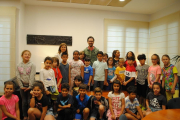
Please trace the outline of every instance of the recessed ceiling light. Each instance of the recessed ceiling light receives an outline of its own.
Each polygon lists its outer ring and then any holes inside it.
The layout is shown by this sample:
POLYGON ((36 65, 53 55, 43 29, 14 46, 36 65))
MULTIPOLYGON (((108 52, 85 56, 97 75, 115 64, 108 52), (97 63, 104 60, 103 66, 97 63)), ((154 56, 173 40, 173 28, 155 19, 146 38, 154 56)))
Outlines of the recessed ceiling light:
POLYGON ((121 1, 126 1, 124 0, 118 0, 121 1))

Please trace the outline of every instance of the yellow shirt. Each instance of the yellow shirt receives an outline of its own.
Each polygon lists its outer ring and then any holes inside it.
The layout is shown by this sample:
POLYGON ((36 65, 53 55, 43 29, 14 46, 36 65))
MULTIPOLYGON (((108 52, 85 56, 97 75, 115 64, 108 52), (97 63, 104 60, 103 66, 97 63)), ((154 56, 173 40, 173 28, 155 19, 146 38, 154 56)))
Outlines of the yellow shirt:
POLYGON ((117 80, 120 80, 120 79, 118 79, 118 76, 121 78, 121 81, 120 81, 122 85, 122 81, 123 83, 125 78, 125 74, 124 74, 126 69, 123 65, 123 67, 120 67, 118 66, 115 71, 115 73, 117 76, 117 80))

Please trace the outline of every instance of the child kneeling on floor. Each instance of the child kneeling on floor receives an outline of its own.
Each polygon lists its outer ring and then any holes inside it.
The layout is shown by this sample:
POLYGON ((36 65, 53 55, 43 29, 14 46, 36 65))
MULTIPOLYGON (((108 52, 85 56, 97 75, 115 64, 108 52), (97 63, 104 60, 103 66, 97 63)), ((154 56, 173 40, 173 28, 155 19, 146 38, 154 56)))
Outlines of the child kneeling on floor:
POLYGON ((94 120, 97 119, 102 120, 106 118, 106 111, 108 108, 108 102, 105 97, 102 96, 102 91, 100 87, 96 87, 94 91, 95 95, 90 97, 89 103, 88 104, 90 111, 90 120, 94 120))

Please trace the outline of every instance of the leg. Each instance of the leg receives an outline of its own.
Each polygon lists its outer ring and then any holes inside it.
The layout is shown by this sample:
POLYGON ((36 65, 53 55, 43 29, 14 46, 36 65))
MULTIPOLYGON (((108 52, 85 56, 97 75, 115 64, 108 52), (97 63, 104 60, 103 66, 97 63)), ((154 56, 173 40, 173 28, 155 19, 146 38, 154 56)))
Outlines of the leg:
POLYGON ((22 100, 22 105, 23 115, 24 119, 27 119, 28 114, 27 116, 28 106, 28 93, 27 95, 28 90, 27 92, 23 92, 25 91, 20 89, 20 92, 22 100))
POLYGON ((94 80, 94 84, 93 89, 95 89, 98 85, 98 81, 94 80))
POLYGON ((64 120, 72 120, 73 119, 72 114, 72 110, 68 108, 64 110, 64 120))
POLYGON ((119 118, 119 120, 127 120, 127 116, 126 118, 125 114, 122 114, 119 118))
POLYGON ((36 118, 40 118, 41 116, 41 111, 39 109, 35 108, 29 108, 28 112, 28 116, 30 120, 36 120, 36 118))
POLYGON ((132 114, 126 113, 125 112, 125 116, 126 116, 128 120, 138 120, 138 119, 131 115, 132 114))
POLYGON ((167 103, 171 98, 172 100, 172 96, 173 96, 170 91, 166 91, 166 93, 167 103))
POLYGON ((175 94, 173 94, 173 98, 178 98, 179 96, 179 90, 175 90, 175 94))
POLYGON ((85 108, 83 111, 83 119, 86 120, 87 120, 87 119, 89 115, 89 108, 85 108))
POLYGON ((9 118, 5 118, 4 120, 16 120, 12 118, 7 117, 9 118))
POLYGON ((99 85, 101 89, 102 90, 103 90, 104 82, 105 81, 99 81, 99 85))
POLYGON ((105 110, 103 105, 99 105, 99 110, 100 118, 98 119, 102 119, 103 117, 103 113, 104 115, 105 110))
POLYGON ((54 116, 49 114, 50 115, 46 115, 44 119, 45 120, 55 120, 54 116))

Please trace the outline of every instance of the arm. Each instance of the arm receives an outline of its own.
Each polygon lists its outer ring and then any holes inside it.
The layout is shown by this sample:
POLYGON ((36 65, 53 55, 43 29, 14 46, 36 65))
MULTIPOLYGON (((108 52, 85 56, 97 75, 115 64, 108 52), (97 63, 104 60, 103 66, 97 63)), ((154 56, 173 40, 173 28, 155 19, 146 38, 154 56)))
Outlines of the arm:
POLYGON ((17 117, 16 117, 9 113, 4 105, 0 105, 0 107, 2 111, 6 116, 14 119, 17 120, 17 117))
POLYGON ((91 79, 92 81, 92 76, 91 77, 90 75, 88 84, 90 87, 91 79))
POLYGON ((23 88, 23 83, 22 85, 20 74, 18 68, 18 67, 17 65, 16 72, 17 80, 18 84, 21 89, 23 88))
POLYGON ((30 100, 30 108, 34 108, 35 106, 35 97, 33 95, 32 98, 30 100))
POLYGON ((108 97, 109 103, 109 108, 113 119, 114 118, 115 120, 115 115, 113 111, 112 104, 112 99, 108 97))
POLYGON ((155 81, 156 82, 158 82, 160 78, 161 74, 157 74, 155 81))
POLYGON ((44 79, 43 72, 41 69, 40 74, 40 81, 42 81, 42 83, 43 83, 45 88, 44 88, 46 92, 47 90, 47 89, 44 83, 44 79))
POLYGON ((16 116, 18 120, 20 120, 20 115, 19 106, 19 102, 17 102, 15 106, 16 112, 16 116))
MULTIPOLYGON (((109 81, 114 82, 112 81, 116 80, 117 76, 116 73, 115 76, 109 81)), ((118 76, 118 78, 119 78, 119 77, 118 76)), ((121 79, 121 78, 120 77, 120 79, 121 79)))
POLYGON ((44 120, 44 118, 45 118, 48 106, 46 106, 42 108, 42 112, 40 120, 44 120))
POLYGON ((83 79, 84 77, 84 66, 81 66, 81 75, 83 79))
POLYGON ((121 111, 119 117, 122 115, 125 109, 125 99, 123 97, 121 105, 121 111))
POLYGON ((137 111, 139 112, 141 119, 143 118, 143 114, 141 109, 138 105, 137 107, 137 111))
POLYGON ((107 69, 103 70, 105 71, 105 82, 104 80, 105 84, 106 85, 108 86, 107 78, 107 74, 108 70, 107 69))
POLYGON ((94 80, 95 72, 95 68, 93 68, 93 75, 92 80, 92 84, 94 84, 94 80))
POLYGON ((71 68, 70 70, 71 66, 69 64, 69 86, 71 83, 71 68))
POLYGON ((164 105, 162 105, 162 110, 165 110, 166 108, 166 106, 164 105))
POLYGON ((29 83, 29 89, 31 89, 35 80, 36 68, 37 67, 33 64, 32 64, 30 76, 29 83))
POLYGON ((135 77, 131 77, 127 82, 128 83, 132 81, 135 77))
POLYGON ((146 104, 147 110, 150 110, 149 105, 149 101, 150 100, 146 99, 146 104))
POLYGON ((177 73, 174 73, 174 81, 173 86, 171 92, 173 95, 175 93, 175 89, 178 79, 177 73))
POLYGON ((71 106, 71 104, 67 104, 69 105, 63 105, 65 106, 58 105, 59 108, 62 109, 70 108, 71 106))
POLYGON ((135 117, 136 119, 137 117, 136 113, 135 115, 130 109, 129 111, 129 108, 124 109, 128 112, 126 113, 128 113, 135 117))

